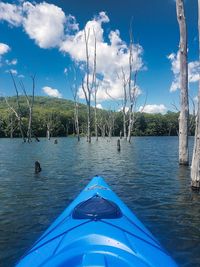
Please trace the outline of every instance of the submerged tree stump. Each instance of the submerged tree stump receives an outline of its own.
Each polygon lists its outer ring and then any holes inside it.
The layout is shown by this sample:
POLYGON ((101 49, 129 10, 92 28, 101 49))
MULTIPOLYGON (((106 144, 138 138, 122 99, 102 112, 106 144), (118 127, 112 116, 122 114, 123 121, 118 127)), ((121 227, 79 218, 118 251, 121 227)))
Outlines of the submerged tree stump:
POLYGON ((35 161, 35 173, 37 173, 41 172, 42 169, 40 165, 39 161, 35 161))
POLYGON ((117 151, 120 151, 121 150, 120 139, 118 139, 117 142, 117 151))

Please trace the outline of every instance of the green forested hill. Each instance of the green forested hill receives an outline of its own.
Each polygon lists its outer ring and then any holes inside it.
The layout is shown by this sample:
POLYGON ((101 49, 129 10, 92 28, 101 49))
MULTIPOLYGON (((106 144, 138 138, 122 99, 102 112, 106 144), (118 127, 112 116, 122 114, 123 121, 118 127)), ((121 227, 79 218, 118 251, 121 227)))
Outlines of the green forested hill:
MULTIPOLYGON (((74 133, 74 105, 73 101, 69 100, 48 97, 36 96, 35 99, 33 111, 33 133, 37 136, 46 136, 47 124, 51 124, 51 136, 66 136, 74 133)), ((160 114, 154 114, 136 113, 136 120, 132 134, 139 136, 148 136, 177 135, 178 131, 178 119, 179 113, 169 112, 164 115, 160 114)), ((13 136, 16 137, 20 136, 17 119, 13 111, 8 106, 4 98, 0 98, 0 137, 7 137, 11 136, 11 132, 13 132, 13 136)), ((123 128, 122 112, 117 112, 102 110, 98 110, 97 114, 99 125, 99 133, 101 136, 101 128, 105 125, 106 130, 111 124, 112 130, 112 135, 119 135, 123 128)), ((79 103, 79 116, 80 130, 82 135, 86 134, 87 124, 87 109, 85 105, 79 103)), ((28 121, 29 112, 25 96, 20 96, 20 109, 24 131, 26 132, 28 121)), ((18 110, 16 97, 9 97, 7 99, 10 106, 17 110, 18 110)), ((192 135, 194 132, 194 123, 191 123, 190 130, 192 135)), ((94 125, 92 125, 92 130, 94 130, 94 125)), ((107 136, 108 131, 104 132, 107 136)))

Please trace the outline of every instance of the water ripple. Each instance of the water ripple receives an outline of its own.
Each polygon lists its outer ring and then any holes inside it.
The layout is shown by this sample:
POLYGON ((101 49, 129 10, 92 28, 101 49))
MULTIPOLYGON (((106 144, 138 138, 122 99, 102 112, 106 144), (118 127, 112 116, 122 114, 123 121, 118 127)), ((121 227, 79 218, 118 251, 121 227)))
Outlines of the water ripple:
MULTIPOLYGON (((122 140, 121 145, 121 153, 117 152, 117 139, 100 139, 97 143, 94 139, 90 145, 83 138, 79 144, 74 138, 60 138, 56 146, 53 139, 49 141, 42 139, 40 143, 24 144, 19 140, 0 139, 0 148, 2 152, 0 155, 0 266, 5 267, 12 266, 17 260, 32 244, 84 187, 95 174, 103 175, 113 189, 135 213, 158 239, 180 265, 184 267, 195 267, 200 266, 200 195, 192 192, 190 188, 190 168, 179 167, 177 160, 178 141, 177 137, 139 137, 133 138, 132 145, 122 140), (34 163, 37 159, 42 164, 42 173, 34 175, 34 163)), ((190 144, 190 152, 192 147, 192 138, 190 144)))

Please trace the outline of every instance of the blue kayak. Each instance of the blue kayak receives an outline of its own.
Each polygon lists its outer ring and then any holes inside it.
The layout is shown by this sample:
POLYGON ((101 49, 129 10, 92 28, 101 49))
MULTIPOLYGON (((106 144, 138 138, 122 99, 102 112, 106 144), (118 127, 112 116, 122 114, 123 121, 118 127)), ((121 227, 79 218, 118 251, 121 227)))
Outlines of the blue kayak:
POLYGON ((101 177, 95 176, 80 194, 64 211, 46 231, 26 254, 21 259, 16 266, 19 267, 103 267, 134 267, 177 267, 177 265, 171 257, 154 237, 110 188, 101 177))

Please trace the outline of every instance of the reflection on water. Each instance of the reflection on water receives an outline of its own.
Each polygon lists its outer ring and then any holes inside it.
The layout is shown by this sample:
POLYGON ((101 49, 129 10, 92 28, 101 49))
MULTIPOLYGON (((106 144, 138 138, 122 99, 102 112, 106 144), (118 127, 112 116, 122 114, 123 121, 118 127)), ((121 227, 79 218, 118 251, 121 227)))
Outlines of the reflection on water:
POLYGON ((74 138, 58 138, 58 144, 54 144, 54 140, 48 141, 44 139, 39 143, 24 144, 19 140, 0 139, 0 266, 5 267, 13 266, 16 261, 33 243, 89 181, 96 174, 102 175, 113 189, 125 202, 160 241, 164 247, 168 250, 180 266, 189 267, 195 267, 200 266, 200 195, 190 191, 190 169, 186 167, 179 167, 177 159, 178 139, 174 137, 134 137, 131 145, 124 141, 121 142, 121 153, 117 152, 117 139, 100 139, 97 143, 93 140, 92 144, 88 144, 83 138, 79 144, 74 138), (42 172, 37 175, 34 174, 34 163, 37 159, 41 164, 42 172))

